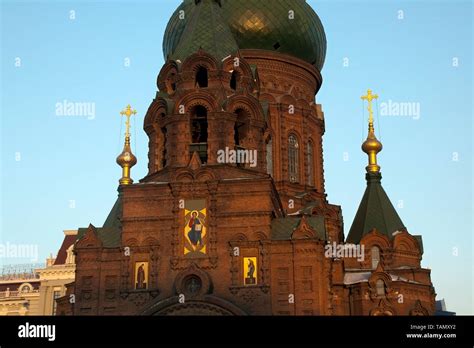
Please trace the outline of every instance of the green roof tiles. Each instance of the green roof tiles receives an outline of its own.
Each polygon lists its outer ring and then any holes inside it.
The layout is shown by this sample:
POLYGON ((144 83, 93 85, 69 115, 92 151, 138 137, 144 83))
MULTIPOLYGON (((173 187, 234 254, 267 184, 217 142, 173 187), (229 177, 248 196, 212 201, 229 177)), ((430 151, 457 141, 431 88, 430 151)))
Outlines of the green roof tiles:
POLYGON ((364 194, 349 232, 346 242, 353 243, 358 243, 364 235, 368 233, 374 228, 379 232, 387 236, 392 240, 394 232, 405 230, 405 227, 399 216, 383 188, 381 184, 381 173, 366 173, 367 187, 364 194))
MULTIPOLYGON (((285 217, 283 218, 277 218, 272 220, 271 231, 271 240, 291 240, 294 231, 299 225, 302 217, 285 217)), ((307 221, 310 226, 316 231, 318 238, 322 240, 326 240, 326 232, 324 220, 324 217, 320 216, 306 216, 307 221)))
MULTIPOLYGON (((122 227, 121 223, 122 209, 122 201, 120 197, 118 197, 108 216, 106 220, 101 228, 96 228, 98 238, 102 241, 103 246, 106 248, 110 248, 119 247, 121 244, 121 237, 122 227)), ((77 240, 81 239, 87 232, 88 228, 79 228, 78 231, 77 240)))
POLYGON ((184 0, 172 16, 167 26, 163 42, 163 48, 165 59, 169 57, 182 56, 184 52, 194 53, 198 48, 198 42, 202 42, 201 46, 206 51, 204 46, 219 47, 219 59, 231 54, 231 49, 234 41, 239 49, 259 49, 279 52, 299 58, 313 65, 321 70, 324 63, 327 43, 323 26, 319 18, 312 8, 303 0, 221 0, 221 8, 216 0, 205 0, 196 5, 194 0, 184 0), (201 6, 206 7, 200 10, 199 22, 196 18, 195 10, 201 6), (228 30, 220 25, 229 28, 233 39, 229 39, 228 30), (216 23, 212 23, 211 18, 218 19, 216 23), (193 39, 188 38, 191 32, 193 39), (205 23, 199 23, 203 18, 205 23))
POLYGON ((220 5, 214 0, 202 0, 197 4, 192 6, 187 14, 189 17, 181 33, 179 41, 176 41, 176 45, 170 55, 170 59, 184 61, 187 57, 201 49, 210 54, 217 59, 221 60, 225 57, 235 53, 239 48, 227 24, 221 15, 222 11, 220 5))

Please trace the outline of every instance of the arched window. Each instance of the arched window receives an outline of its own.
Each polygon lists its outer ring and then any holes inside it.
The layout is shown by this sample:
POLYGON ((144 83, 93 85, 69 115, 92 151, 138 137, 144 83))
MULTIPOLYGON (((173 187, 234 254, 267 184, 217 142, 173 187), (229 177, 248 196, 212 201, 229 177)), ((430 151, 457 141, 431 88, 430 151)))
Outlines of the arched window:
POLYGON ((33 289, 32 285, 28 283, 25 283, 21 285, 18 290, 21 293, 28 293, 32 291, 33 289))
POLYGON ((242 109, 237 109, 235 112, 236 117, 236 121, 234 127, 234 140, 235 144, 237 147, 241 147, 247 135, 248 127, 248 119, 249 119, 248 115, 246 111, 242 109))
POLYGON ((270 137, 266 145, 266 161, 267 173, 273 177, 273 149, 272 138, 270 137))
POLYGON ((385 294, 385 284, 383 280, 382 279, 378 279, 376 282, 376 291, 377 295, 382 296, 386 295, 385 294))
POLYGON ((371 249, 371 255, 372 269, 376 269, 379 263, 380 259, 380 250, 377 246, 373 246, 371 249))
POLYGON ((166 89, 168 94, 174 94, 174 93, 176 90, 176 74, 177 73, 174 72, 170 73, 165 81, 166 89))
POLYGON ((310 186, 314 186, 314 163, 313 148, 313 144, 310 140, 307 144, 307 185, 310 186))
POLYGON ((208 72, 206 68, 201 66, 197 69, 195 81, 196 83, 196 87, 203 88, 209 87, 208 86, 208 72))
POLYGON ((161 129, 163 140, 162 159, 162 168, 164 168, 166 166, 167 162, 167 129, 166 127, 162 127, 161 129))
MULTIPOLYGON (((245 110, 241 109, 237 109, 235 112, 236 117, 236 121, 234 127, 234 136, 235 150, 239 151, 240 150, 245 150, 245 146, 247 146, 246 139, 248 133, 249 123, 249 115, 245 110)), ((244 161, 239 161, 238 159, 237 164, 238 167, 245 167, 244 161)), ((240 159, 240 156, 236 157, 240 159)))
POLYGON ((198 105, 193 108, 191 114, 191 139, 190 152, 191 156, 194 152, 198 153, 202 163, 207 163, 207 145, 208 133, 207 110, 204 106, 198 105))
POLYGON ((299 169, 298 171, 299 163, 299 158, 298 154, 299 148, 298 140, 296 136, 292 134, 288 139, 288 166, 289 178, 290 182, 294 183, 299 181, 299 169))
POLYGON ((194 107, 192 111, 191 117, 192 125, 192 143, 207 143, 207 109, 203 106, 199 105, 194 107))
POLYGON ((202 281, 200 277, 196 275, 193 274, 188 276, 183 280, 184 286, 185 287, 183 287, 187 293, 191 295, 195 295, 199 293, 199 292, 202 288, 202 281))
POLYGON ((239 74, 234 70, 231 77, 230 84, 231 89, 236 90, 238 85, 239 74))

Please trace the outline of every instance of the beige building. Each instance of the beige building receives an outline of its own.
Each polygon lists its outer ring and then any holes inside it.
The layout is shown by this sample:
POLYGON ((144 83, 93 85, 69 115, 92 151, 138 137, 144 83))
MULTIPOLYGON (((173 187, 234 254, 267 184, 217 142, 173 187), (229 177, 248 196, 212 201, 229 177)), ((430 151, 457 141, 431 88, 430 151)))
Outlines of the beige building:
POLYGON ((45 267, 38 268, 33 265, 24 265, 12 266, 2 274, 0 276, 0 315, 56 315, 56 303, 55 299, 65 295, 66 288, 65 285, 73 281, 75 274, 75 263, 73 251, 74 243, 77 234, 77 230, 66 230, 64 233, 64 239, 58 252, 56 258, 47 258, 45 267))
POLYGON ((40 281, 38 310, 40 315, 56 315, 56 303, 55 299, 64 296, 66 291, 65 285, 75 280, 75 262, 73 250, 74 244, 77 234, 77 230, 65 230, 64 233, 65 234, 63 242, 58 252, 56 259, 44 268, 36 270, 39 276, 40 281))
POLYGON ((23 265, 19 266, 11 266, 6 269, 4 269, 0 277, 0 315, 37 315, 40 295, 40 281, 32 265, 23 265))

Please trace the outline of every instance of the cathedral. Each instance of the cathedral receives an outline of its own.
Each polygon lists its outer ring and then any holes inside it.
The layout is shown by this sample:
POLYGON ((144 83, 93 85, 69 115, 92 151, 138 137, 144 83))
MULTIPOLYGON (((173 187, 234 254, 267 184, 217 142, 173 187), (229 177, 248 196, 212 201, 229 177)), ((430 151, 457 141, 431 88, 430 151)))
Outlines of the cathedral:
POLYGON ((423 248, 421 236, 410 234, 384 190, 377 154, 383 149, 374 132, 372 103, 378 96, 369 90, 362 98, 369 111, 368 136, 361 149, 369 156, 365 176, 367 186, 348 234, 344 236, 341 206, 328 202, 326 197, 322 142, 325 131, 325 116, 316 96, 322 85, 322 70, 326 52, 326 37, 321 21, 305 0, 184 0, 169 20, 163 42, 164 65, 157 77, 157 91, 144 119, 144 130, 149 139, 148 174, 140 180, 133 181, 132 168, 138 161, 131 150, 130 121, 137 113, 129 105, 121 114, 127 119, 124 149, 116 160, 122 169, 117 199, 102 227, 79 228, 74 247, 76 262, 75 280, 67 286, 67 295, 58 299, 58 314, 71 315, 433 315, 435 311, 435 291, 430 278, 430 270, 421 267, 423 248))

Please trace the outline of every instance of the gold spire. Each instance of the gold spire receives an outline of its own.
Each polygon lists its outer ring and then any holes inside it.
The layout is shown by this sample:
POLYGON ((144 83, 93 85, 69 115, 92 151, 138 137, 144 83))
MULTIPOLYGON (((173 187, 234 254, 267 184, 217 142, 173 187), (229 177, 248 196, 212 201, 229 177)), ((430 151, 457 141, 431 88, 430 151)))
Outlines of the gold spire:
POLYGON ((120 114, 127 117, 125 125, 126 125, 125 142, 124 147, 122 153, 118 156, 116 160, 118 164, 122 167, 122 177, 119 181, 120 185, 128 185, 134 183, 130 176, 130 172, 131 168, 137 163, 137 158, 133 154, 131 150, 130 141, 130 117, 137 114, 136 110, 133 110, 129 104, 120 114))
POLYGON ((382 150, 383 146, 378 140, 375 135, 374 126, 373 112, 372 107, 372 101, 378 99, 378 95, 372 94, 372 91, 370 89, 367 91, 367 95, 361 97, 362 100, 368 100, 369 124, 368 137, 362 145, 362 150, 368 154, 369 160, 369 164, 366 168, 367 172, 372 173, 377 173, 380 171, 380 167, 377 163, 377 154, 382 150))

